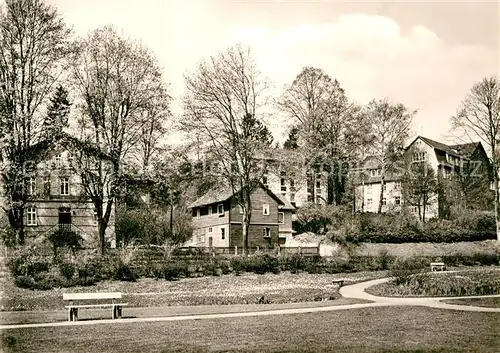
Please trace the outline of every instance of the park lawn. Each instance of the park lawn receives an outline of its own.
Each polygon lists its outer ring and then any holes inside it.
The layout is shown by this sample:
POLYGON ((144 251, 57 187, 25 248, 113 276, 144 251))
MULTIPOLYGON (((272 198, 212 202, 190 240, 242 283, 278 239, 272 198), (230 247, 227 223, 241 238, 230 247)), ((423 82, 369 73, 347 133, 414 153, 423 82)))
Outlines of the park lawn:
POLYGON ((121 352, 287 352, 483 352, 498 352, 500 337, 498 329, 499 315, 494 313, 463 312, 423 307, 379 307, 315 313, 233 318, 193 320, 169 322, 125 323, 39 328, 7 329, 3 333, 4 352, 121 352))
POLYGON ((332 285, 332 279, 343 278, 347 284, 385 277, 388 272, 382 271, 341 274, 310 274, 306 273, 292 274, 288 272, 277 274, 266 273, 262 275, 250 273, 246 273, 239 276, 233 274, 216 277, 185 278, 175 281, 158 280, 145 278, 140 279, 136 282, 106 281, 100 282, 92 286, 84 287, 61 288, 43 291, 18 288, 10 281, 5 284, 3 305, 5 311, 61 310, 65 308, 61 293, 68 292, 101 292, 118 291, 124 293, 124 299, 129 303, 129 307, 156 307, 180 305, 209 305, 256 304, 263 295, 265 301, 272 304, 302 302, 321 300, 334 300, 340 297, 337 287, 332 285))
POLYGON ((482 268, 478 267, 465 270, 460 270, 456 272, 433 272, 421 273, 413 275, 409 283, 400 284, 398 285, 392 281, 386 282, 367 288, 366 292, 372 295, 390 297, 450 297, 500 294, 500 268, 496 267, 488 267, 482 268))
POLYGON ((500 297, 492 297, 488 298, 468 298, 458 299, 446 300, 443 302, 450 304, 459 305, 476 306, 481 307, 496 308, 500 308, 500 297))

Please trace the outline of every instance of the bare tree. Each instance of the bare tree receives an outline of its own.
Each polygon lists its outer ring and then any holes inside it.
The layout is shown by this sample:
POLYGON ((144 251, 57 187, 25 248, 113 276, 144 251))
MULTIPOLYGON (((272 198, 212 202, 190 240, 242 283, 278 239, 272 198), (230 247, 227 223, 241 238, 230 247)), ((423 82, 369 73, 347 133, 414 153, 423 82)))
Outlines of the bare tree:
POLYGON ((272 144, 272 136, 262 121, 262 108, 267 102, 266 90, 268 85, 260 79, 260 75, 251 57, 250 50, 236 45, 200 63, 196 72, 185 78, 186 92, 184 99, 184 119, 182 123, 185 129, 198 139, 217 161, 220 167, 220 177, 224 183, 229 184, 243 212, 242 219, 242 232, 245 254, 248 248, 248 232, 252 211, 250 196, 261 178, 261 153, 272 144))
POLYGON ((124 166, 131 153, 144 136, 144 131, 157 130, 157 124, 151 120, 162 116, 163 112, 154 110, 157 102, 166 103, 168 99, 158 64, 152 55, 145 47, 130 40, 121 38, 112 28, 106 27, 94 31, 78 42, 78 54, 72 58, 72 71, 74 86, 79 94, 81 114, 79 122, 83 141, 92 146, 102 154, 108 156, 108 161, 101 158, 91 158, 87 153, 82 155, 82 162, 90 164, 80 169, 82 176, 82 186, 86 194, 93 202, 96 210, 99 227, 99 240, 101 251, 105 251, 105 234, 113 209, 113 204, 120 191, 120 184, 124 166))
POLYGON ((392 172, 397 162, 401 157, 407 139, 409 135, 411 124, 416 111, 410 111, 402 104, 394 104, 385 99, 381 100, 372 100, 366 108, 366 113, 371 134, 371 144, 370 151, 377 160, 380 167, 380 175, 381 179, 380 196, 378 210, 379 214, 382 210, 384 191, 385 179, 388 173, 392 172))
POLYGON ((68 52, 68 40, 70 32, 54 7, 46 4, 41 0, 7 0, 0 10, 0 128, 1 170, 5 199, 3 207, 9 217, 10 224, 16 233, 19 243, 24 243, 24 206, 26 199, 26 192, 23 187, 26 178, 36 164, 37 159, 46 147, 47 141, 43 141, 42 126, 44 107, 48 98, 64 69, 64 59, 68 52))
POLYGON ((332 80, 330 76, 320 69, 312 67, 304 67, 291 85, 287 87, 279 102, 279 106, 295 123, 294 129, 298 129, 298 144, 302 147, 308 161, 320 171, 328 172, 329 203, 340 204, 345 191, 348 166, 352 160, 356 158, 359 151, 359 145, 365 143, 364 137, 368 136, 368 131, 362 131, 368 125, 363 122, 364 117, 359 106, 348 100, 344 91, 337 80, 332 80))
POLYGON ((407 161, 408 165, 402 177, 402 187, 404 202, 405 205, 416 206, 418 209, 419 217, 420 221, 425 222, 426 218, 426 213, 428 209, 432 204, 432 199, 437 197, 440 190, 440 185, 432 167, 428 162, 413 162, 407 161))
POLYGON ((494 76, 485 78, 473 86, 470 92, 462 102, 455 117, 452 117, 453 129, 472 139, 476 136, 482 140, 490 151, 495 197, 495 214, 497 239, 500 243, 499 197, 498 187, 499 181, 499 159, 500 129, 500 80, 494 76))

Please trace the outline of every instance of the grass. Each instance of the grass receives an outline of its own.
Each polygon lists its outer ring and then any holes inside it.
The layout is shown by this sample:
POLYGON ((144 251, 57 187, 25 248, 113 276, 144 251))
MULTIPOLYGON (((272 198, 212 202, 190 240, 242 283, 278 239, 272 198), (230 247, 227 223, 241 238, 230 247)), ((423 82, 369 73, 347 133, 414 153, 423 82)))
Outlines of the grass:
POLYGON ((283 272, 277 275, 273 274, 260 275, 249 273, 242 274, 241 276, 229 275, 214 277, 187 278, 176 281, 141 279, 136 282, 104 281, 88 287, 79 287, 65 288, 42 291, 17 288, 11 282, 7 282, 4 291, 4 311, 60 310, 64 308, 62 297, 62 292, 96 292, 119 291, 123 293, 130 307, 157 307, 179 305, 246 304, 255 304, 263 295, 266 302, 277 304, 282 303, 312 301, 326 299, 335 299, 339 297, 337 288, 331 285, 331 280, 337 278, 344 278, 346 284, 385 277, 387 272, 364 272, 344 274, 312 274, 304 273, 294 274, 283 272))
POLYGON ((373 243, 361 243, 355 250, 354 254, 361 256, 376 256, 380 253, 381 249, 387 250, 388 254, 397 257, 438 257, 460 255, 466 254, 470 255, 478 253, 493 254, 500 252, 500 247, 496 240, 487 240, 483 241, 446 243, 413 243, 393 244, 383 243, 379 244, 373 243))
POLYGON ((496 308, 500 308, 500 297, 493 297, 489 298, 467 298, 461 299, 445 300, 444 302, 449 304, 460 305, 464 305, 481 307, 496 308))
MULTIPOLYGON (((123 308, 123 318, 137 318, 166 317, 188 315, 223 314, 229 313, 250 312, 289 309, 345 305, 365 303, 370 302, 365 300, 349 298, 340 298, 333 301, 325 301, 294 303, 272 304, 250 304, 215 306, 216 305, 198 306, 181 306, 159 307, 151 307, 131 308, 127 306, 123 308)), ((67 310, 58 310, 54 311, 44 311, 0 312, 0 323, 5 325, 61 322, 67 320, 67 310)), ((79 321, 106 319, 110 319, 110 309, 83 309, 79 311, 79 321)))
POLYGON ((450 311, 441 309, 417 307, 387 307, 383 308, 370 308, 309 314, 281 315, 256 317, 195 320, 191 321, 107 324, 43 328, 10 329, 3 332, 4 352, 89 352, 96 351, 104 353, 149 352, 356 352, 497 352, 500 345, 500 337, 498 333, 498 314, 450 311))
POLYGON ((410 279, 408 283, 398 285, 393 281, 386 282, 366 289, 368 293, 378 296, 413 297, 442 297, 483 295, 500 294, 500 272, 498 268, 491 267, 488 268, 456 272, 432 273, 429 272, 416 274, 410 279))

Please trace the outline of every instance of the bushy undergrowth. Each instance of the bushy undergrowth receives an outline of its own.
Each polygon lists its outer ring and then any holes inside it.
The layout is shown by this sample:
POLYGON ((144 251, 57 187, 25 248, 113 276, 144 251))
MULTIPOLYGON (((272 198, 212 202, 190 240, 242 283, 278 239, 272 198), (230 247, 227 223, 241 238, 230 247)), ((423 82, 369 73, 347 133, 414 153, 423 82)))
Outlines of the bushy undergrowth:
POLYGON ((353 215, 351 211, 331 206, 317 206, 302 207, 298 212, 297 220, 294 225, 297 232, 313 232, 317 234, 326 234, 333 240, 340 243, 359 243, 363 242, 376 243, 403 243, 426 242, 445 242, 478 241, 496 238, 495 220, 493 212, 476 211, 470 210, 454 212, 451 220, 435 219, 430 219, 423 223, 413 216, 404 212, 400 213, 359 213, 353 215))
MULTIPOLYGON (((9 261, 8 265, 15 282, 19 287, 44 290, 59 287, 88 286, 104 280, 134 281, 142 277, 161 279, 172 281, 184 278, 207 276, 219 276, 227 274, 239 275, 245 272, 251 272, 259 274, 271 273, 278 274, 282 271, 294 273, 306 272, 311 274, 330 273, 341 273, 384 270, 390 270, 390 274, 396 278, 398 284, 408 284, 422 268, 427 270, 430 262, 436 261, 435 257, 413 257, 409 259, 397 259, 385 249, 380 250, 376 256, 358 256, 348 252, 333 258, 323 258, 318 255, 310 256, 299 254, 288 254, 280 256, 273 252, 260 252, 247 256, 214 256, 208 253, 197 252, 190 254, 180 253, 176 255, 162 253, 153 247, 150 256, 144 248, 139 251, 135 248, 116 249, 103 256, 85 251, 78 252, 75 257, 72 253, 57 257, 57 261, 51 256, 41 256, 32 248, 25 248, 15 252, 9 261)), ((496 265, 500 263, 500 253, 476 253, 467 255, 461 254, 450 256, 444 256, 440 259, 448 266, 471 265, 496 265)))
POLYGON ((372 294, 384 296, 438 296, 443 297, 466 296, 485 295, 500 294, 500 271, 484 270, 482 271, 475 271, 452 273, 429 273, 417 272, 407 277, 402 282, 397 280, 372 287, 368 291, 372 294))

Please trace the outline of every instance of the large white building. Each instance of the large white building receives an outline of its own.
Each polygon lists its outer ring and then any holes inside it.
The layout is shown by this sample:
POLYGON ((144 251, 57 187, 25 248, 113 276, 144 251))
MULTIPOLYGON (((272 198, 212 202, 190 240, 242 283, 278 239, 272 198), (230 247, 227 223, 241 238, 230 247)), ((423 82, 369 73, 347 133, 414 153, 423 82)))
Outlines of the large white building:
MULTIPOLYGON (((444 194, 448 199, 459 199, 463 196, 454 187, 452 183, 460 178, 465 165, 475 173, 474 177, 485 179, 485 187, 488 188, 488 174, 490 169, 489 160, 483 147, 480 142, 455 145, 447 145, 418 135, 409 145, 404 152, 406 163, 428 162, 434 170, 436 176, 442 180, 445 187, 444 194)), ((359 170, 363 176, 358 178, 356 189, 356 210, 362 212, 378 212, 382 184, 381 179, 381 168, 376 158, 368 157, 359 170)), ((401 180, 402 170, 398 169, 386 174, 384 181, 384 191, 382 201, 382 212, 395 211, 400 210, 404 203, 401 180)), ((426 208, 426 218, 438 217, 440 210, 438 195, 432 195, 426 208)), ((408 208, 412 213, 419 214, 418 206, 412 205, 408 208)), ((403 168, 408 167, 402 164, 403 168)))

